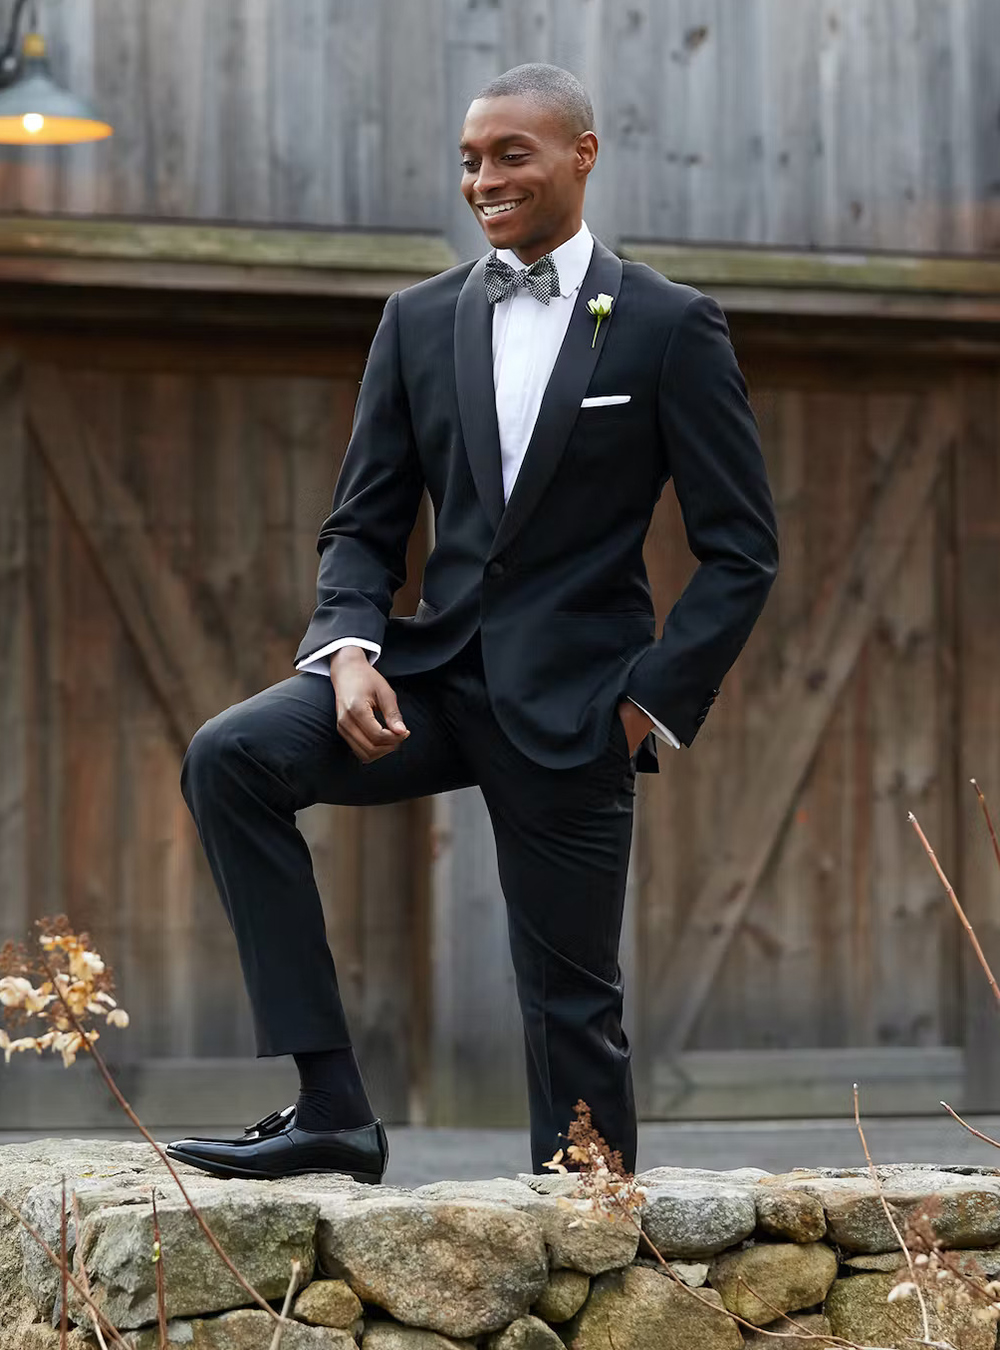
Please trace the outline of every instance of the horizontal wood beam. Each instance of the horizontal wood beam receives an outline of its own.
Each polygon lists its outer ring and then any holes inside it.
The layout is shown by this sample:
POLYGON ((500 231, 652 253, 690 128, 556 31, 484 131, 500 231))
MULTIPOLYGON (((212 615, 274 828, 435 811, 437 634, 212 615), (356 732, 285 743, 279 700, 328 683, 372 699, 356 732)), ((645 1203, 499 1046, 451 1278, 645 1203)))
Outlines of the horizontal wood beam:
POLYGON ((957 1046, 860 1046, 831 1048, 702 1050, 684 1052, 673 1061, 654 1064, 646 1119, 675 1120, 824 1118, 850 1119, 853 1084, 859 1085, 862 1112, 866 1118, 877 1115, 933 1114, 943 1097, 962 1109, 964 1052, 957 1046))
POLYGON ((619 250, 622 257, 642 262, 677 281, 697 280, 729 285, 807 288, 992 296, 1000 299, 1000 260, 994 256, 955 256, 773 249, 765 247, 710 247, 623 240, 619 250))
POLYGON ((208 289, 274 293, 387 296, 392 291, 441 272, 460 260, 443 235, 396 230, 309 230, 269 227, 73 217, 0 216, 0 282, 149 288, 208 289))
POLYGON ((954 256, 853 252, 831 252, 739 246, 706 246, 625 239, 618 249, 623 258, 641 262, 674 281, 690 284, 716 295, 728 311, 898 319, 925 319, 951 323, 1000 323, 1000 260, 993 256, 954 256))

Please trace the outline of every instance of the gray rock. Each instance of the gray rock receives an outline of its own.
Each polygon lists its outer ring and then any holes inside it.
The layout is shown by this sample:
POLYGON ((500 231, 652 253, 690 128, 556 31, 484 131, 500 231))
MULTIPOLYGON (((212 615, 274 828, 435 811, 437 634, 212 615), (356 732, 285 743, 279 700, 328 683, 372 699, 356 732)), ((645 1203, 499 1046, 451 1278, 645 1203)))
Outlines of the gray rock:
POLYGON ((319 1279, 311 1281, 297 1296, 291 1313, 295 1318, 311 1324, 343 1329, 350 1329, 364 1313, 361 1302, 351 1288, 342 1280, 319 1279))
MULTIPOLYGON (((300 1260, 302 1282, 311 1279, 314 1265, 314 1243, 318 1206, 313 1202, 284 1197, 270 1189, 271 1182, 229 1181, 225 1188, 196 1199, 204 1219, 237 1269, 265 1300, 282 1297, 290 1279, 292 1259, 300 1260)), ((76 1259, 85 1262, 95 1303, 118 1329, 135 1328, 156 1320, 156 1267, 152 1260, 153 1242, 152 1205, 143 1202, 98 1208, 83 1221, 76 1259)), ((176 1192, 157 1201, 168 1318, 181 1318, 245 1306, 253 1301, 208 1242, 182 1197, 176 1192)), ((77 1293, 70 1289, 69 1310, 74 1321, 92 1328, 92 1317, 77 1293)))
MULTIPOLYGON (((72 1266, 76 1246, 72 1198, 75 1193, 80 1224, 98 1209, 149 1203, 155 1188, 158 1210, 169 1195, 180 1201, 181 1197, 169 1175, 153 1182, 137 1173, 122 1183, 98 1178, 66 1178, 67 1224, 67 1252, 72 1266)), ((60 1273, 43 1249, 27 1230, 21 1229, 22 1277, 33 1297, 40 1316, 55 1324, 60 1316, 60 1273)), ((30 1189, 24 1200, 21 1212, 52 1249, 58 1253, 60 1245, 60 1218, 62 1186, 47 1181, 30 1189)), ((187 1188, 192 1200, 200 1208, 204 1200, 218 1193, 217 1189, 194 1184, 187 1188)))
POLYGON ((362 1343, 364 1350, 474 1350, 474 1343, 470 1341, 459 1341, 430 1331, 417 1329, 386 1322, 375 1322, 369 1324, 362 1343))
POLYGON ((805 1309, 822 1303, 837 1274, 838 1262, 835 1253, 823 1243, 763 1243, 718 1256, 711 1265, 709 1276, 711 1284, 720 1294, 727 1309, 757 1326, 765 1326, 783 1313, 805 1309))
MULTIPOLYGON (((962 1273, 974 1278, 993 1279, 1000 1274, 1000 1248, 974 1249, 951 1250, 949 1260, 957 1264, 962 1273)), ((901 1270, 908 1265, 903 1251, 897 1250, 889 1253, 860 1254, 842 1258, 841 1264, 849 1269, 868 1272, 892 1272, 901 1270)))
POLYGON ((548 1282, 548 1263, 542 1230, 535 1217, 498 1202, 428 1199, 414 1195, 408 1198, 388 1197, 355 1202, 331 1197, 321 1205, 316 1239, 323 1273, 345 1279, 360 1298, 383 1308, 399 1321, 463 1340, 496 1330, 528 1312, 548 1282))
MULTIPOLYGON (((708 1282, 709 1264, 702 1262, 668 1261, 666 1266, 681 1282, 691 1288, 701 1288, 708 1282)), ((662 1272, 665 1264, 651 1257, 637 1256, 634 1264, 647 1267, 662 1272)))
POLYGON ((548 1284, 532 1308, 533 1313, 549 1323, 562 1323, 573 1317, 583 1305, 590 1291, 590 1278, 584 1273, 569 1269, 557 1269, 550 1272, 548 1284))
MULTIPOLYGON (((17 1335, 1 1342, 3 1349, 18 1350, 61 1350, 60 1331, 44 1323, 34 1323, 21 1328, 17 1335)), ((70 1328, 67 1337, 67 1350, 100 1350, 99 1343, 93 1335, 79 1328, 70 1328)), ((0 1327, 6 1335, 8 1330, 5 1324, 0 1323, 0 1327)))
POLYGON ((738 1186, 755 1187, 759 1182, 771 1180, 773 1174, 761 1169, 749 1167, 723 1171, 709 1169, 662 1166, 636 1174, 636 1182, 641 1186, 654 1188, 679 1182, 699 1182, 727 1187, 738 1186))
POLYGON ((818 1241, 825 1237, 827 1225, 823 1206, 819 1199, 808 1191, 764 1186, 757 1187, 754 1193, 757 1212, 757 1227, 762 1234, 775 1239, 806 1243, 818 1241))
POLYGON ((564 1350, 563 1342, 557 1334, 540 1318, 531 1315, 518 1319, 507 1327, 488 1338, 485 1350, 564 1350))
MULTIPOLYGON (((869 1346, 885 1347, 889 1350, 910 1350, 923 1333, 918 1303, 913 1296, 888 1303, 888 1294, 898 1280, 898 1275, 889 1273, 856 1274, 836 1281, 827 1296, 825 1310, 834 1336, 869 1346)), ((980 1319, 980 1304, 967 1302, 957 1306, 946 1305, 943 1312, 937 1312, 933 1298, 929 1304, 932 1338, 949 1341, 961 1350, 994 1350, 997 1337, 996 1324, 980 1319)))
MULTIPOLYGON (((186 1320, 179 1319, 167 1323, 169 1350, 269 1350, 277 1322, 261 1309, 240 1309, 209 1318, 186 1320)), ((331 1328, 308 1326, 303 1323, 288 1321, 282 1331, 281 1350, 357 1350, 357 1343, 347 1332, 331 1328)), ((136 1350, 159 1350, 159 1332, 156 1326, 129 1333, 126 1338, 136 1350)))
MULTIPOLYGON (((47 1184, 60 1189, 61 1176, 66 1175, 68 1196, 78 1184, 105 1184, 110 1180, 123 1185, 165 1180, 175 1185, 151 1146, 144 1142, 48 1138, 1 1146, 0 1153, 0 1195, 20 1211, 33 1188, 47 1184)), ((55 1268, 8 1208, 0 1205, 0 1325, 14 1338, 21 1328, 29 1327, 43 1312, 36 1301, 51 1304, 51 1282, 39 1290, 37 1282, 42 1273, 55 1268), (25 1252, 31 1253, 32 1269, 27 1279, 23 1268, 25 1252)), ((55 1250, 58 1250, 58 1217, 55 1227, 55 1250)), ((50 1241, 51 1233, 43 1234, 50 1241)))
POLYGON ((677 1261, 668 1262, 671 1271, 688 1287, 697 1288, 703 1286, 707 1281, 710 1267, 704 1263, 693 1263, 677 1261))
POLYGON ((623 1271, 606 1273, 594 1281, 591 1295, 583 1309, 565 1328, 561 1337, 572 1350, 655 1350, 742 1350, 743 1341, 736 1323, 725 1313, 720 1296, 712 1290, 690 1290, 649 1267, 633 1266, 623 1271))
POLYGON ((585 1201, 577 1202, 564 1195, 542 1194, 516 1181, 498 1178, 490 1181, 453 1182, 447 1181, 421 1186, 412 1194, 434 1200, 483 1200, 493 1203, 504 1203, 533 1216, 540 1224, 553 1268, 569 1268, 593 1275, 628 1265, 635 1257, 640 1237, 638 1228, 624 1216, 592 1213, 585 1201))
POLYGON ((838 1350, 833 1340, 815 1339, 833 1335, 829 1320, 824 1314, 799 1314, 794 1319, 794 1325, 785 1319, 779 1319, 761 1330, 769 1335, 744 1332, 744 1350, 772 1350, 776 1347, 793 1346, 798 1342, 809 1350, 838 1350), (787 1339, 778 1341, 774 1337, 778 1334, 787 1339))
POLYGON ((860 1254, 842 1258, 842 1264, 852 1269, 867 1272, 891 1272, 901 1269, 906 1266, 906 1258, 901 1250, 881 1253, 860 1254))
MULTIPOLYGON (((894 1212, 898 1226, 905 1226, 908 1216, 928 1213, 942 1246, 954 1248, 987 1247, 1000 1242, 1000 1180, 995 1176, 970 1176, 951 1170, 901 1166, 878 1169, 885 1200, 894 1212)), ((879 1253, 897 1250, 899 1244, 885 1215, 877 1187, 867 1173, 844 1175, 812 1176, 783 1178, 790 1188, 805 1190, 820 1200, 826 1213, 829 1239, 846 1251, 857 1253, 879 1253)))
POLYGON ((692 1182, 679 1180, 654 1186, 646 1186, 646 1201, 642 1211, 642 1229, 663 1257, 670 1258, 699 1258, 713 1255, 739 1243, 753 1232, 756 1225, 756 1210, 754 1198, 748 1187, 700 1181, 692 1182))
POLYGON ((517 1174, 515 1180, 542 1195, 558 1195, 571 1196, 579 1184, 578 1176, 571 1174, 547 1173, 545 1174, 517 1174))

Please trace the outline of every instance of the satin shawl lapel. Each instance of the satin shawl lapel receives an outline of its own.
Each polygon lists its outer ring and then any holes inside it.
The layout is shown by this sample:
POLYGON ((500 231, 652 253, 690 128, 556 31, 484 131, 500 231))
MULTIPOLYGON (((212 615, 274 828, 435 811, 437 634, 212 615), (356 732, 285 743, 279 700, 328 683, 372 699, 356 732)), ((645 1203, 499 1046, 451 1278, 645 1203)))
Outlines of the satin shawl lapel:
MULTIPOLYGON (((621 321, 613 304, 610 316, 602 321, 594 341, 595 318, 588 312, 587 301, 602 292, 618 298, 622 275, 622 260, 595 237, 590 263, 578 293, 567 329, 542 400, 529 443, 491 546, 491 557, 505 547, 522 527, 541 498, 558 465, 599 357, 610 325, 621 321)), ((490 364, 489 401, 495 426, 495 401, 490 364)), ((497 448, 497 474, 502 486, 497 448)))
POLYGON ((464 443, 477 492, 492 527, 496 530, 504 509, 501 457, 493 373, 492 330, 492 308, 487 298, 484 280, 485 255, 475 263, 467 277, 458 298, 454 326, 454 359, 458 402, 464 443))

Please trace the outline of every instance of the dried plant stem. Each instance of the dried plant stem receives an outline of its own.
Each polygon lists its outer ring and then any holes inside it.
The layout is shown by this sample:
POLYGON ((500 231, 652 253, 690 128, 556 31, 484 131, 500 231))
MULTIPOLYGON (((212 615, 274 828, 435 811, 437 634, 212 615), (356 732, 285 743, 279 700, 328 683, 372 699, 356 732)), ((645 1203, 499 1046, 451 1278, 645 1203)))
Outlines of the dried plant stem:
POLYGON ((61 1297, 60 1320, 60 1350, 66 1350, 68 1333, 67 1292, 68 1288, 67 1279, 68 1270, 67 1253, 66 1194, 66 1180, 64 1172, 62 1176, 61 1191, 60 1235, 60 1285, 61 1297))
POLYGON ((42 960, 49 975, 54 989, 71 1023, 81 1039, 83 1046, 91 1056, 109 1089, 129 1118, 155 1150, 177 1184, 188 1206, 211 1245, 241 1286, 276 1322, 280 1322, 280 1316, 240 1273, 226 1253, 189 1195, 170 1160, 137 1116, 117 1086, 101 1055, 90 1041, 78 1019, 61 992, 54 972, 43 955, 42 960))
MULTIPOLYGON (((66 1279, 76 1290, 97 1319, 104 1323, 115 1344, 122 1347, 122 1350, 132 1350, 86 1290, 67 1270, 66 1279)), ((0 1202, 25 1228, 44 1250, 53 1265, 59 1270, 63 1268, 58 1256, 36 1230, 24 1217, 17 1208, 0 1194, 0 1202)))
POLYGON ((156 1191, 154 1186, 151 1191, 154 1237, 154 1260, 156 1267, 156 1284, 157 1312, 159 1332, 159 1350, 168 1350, 168 1340, 162 1253, 162 1247, 156 1202, 156 1191))
POLYGON ((976 792, 984 815, 998 865, 1000 865, 1000 848, 985 797, 980 788, 976 779, 972 777, 970 781, 976 792))
POLYGON ((905 1243, 901 1232, 891 1212, 885 1197, 883 1188, 874 1166, 860 1119, 858 1086, 855 1082, 853 1089, 854 1113, 856 1127, 861 1141, 870 1174, 888 1223, 904 1255, 910 1278, 916 1292, 921 1314, 923 1338, 924 1342, 930 1342, 931 1336, 926 1301, 918 1283, 912 1255, 905 1243))
POLYGON ((908 817, 921 841, 936 872, 943 885, 960 920, 969 938, 980 964, 986 975, 995 998, 1000 1002, 1000 988, 986 959, 974 930, 965 913, 949 881, 938 861, 914 814, 910 812, 908 817))
MULTIPOLYGON (((74 1220, 74 1245, 79 1251, 80 1235, 80 1219, 77 1193, 74 1189, 71 1199, 71 1203, 74 1220)), ((85 1262, 80 1260, 80 1274, 82 1286, 89 1298, 92 1294, 85 1262)), ((95 1320, 94 1331, 99 1343, 100 1350, 108 1350, 99 1322, 95 1320)))
POLYGON ((291 1276, 287 1287, 279 1322, 275 1329, 269 1350, 279 1350, 280 1345, 293 1295, 298 1285, 298 1280, 301 1269, 301 1262, 295 1257, 291 1264, 291 1276))
POLYGON ((1000 1150, 1000 1142, 974 1128, 953 1110, 948 1103, 941 1101, 940 1104, 959 1124, 974 1136, 1000 1150))

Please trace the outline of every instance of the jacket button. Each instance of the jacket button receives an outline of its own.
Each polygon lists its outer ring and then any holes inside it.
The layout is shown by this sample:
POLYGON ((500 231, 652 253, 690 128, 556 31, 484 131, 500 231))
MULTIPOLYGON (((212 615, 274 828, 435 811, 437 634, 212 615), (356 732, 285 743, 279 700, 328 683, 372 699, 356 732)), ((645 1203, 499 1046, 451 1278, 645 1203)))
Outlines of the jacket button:
POLYGON ((487 569, 487 575, 491 577, 499 577, 503 575, 505 570, 503 563, 497 560, 489 562, 487 569))

